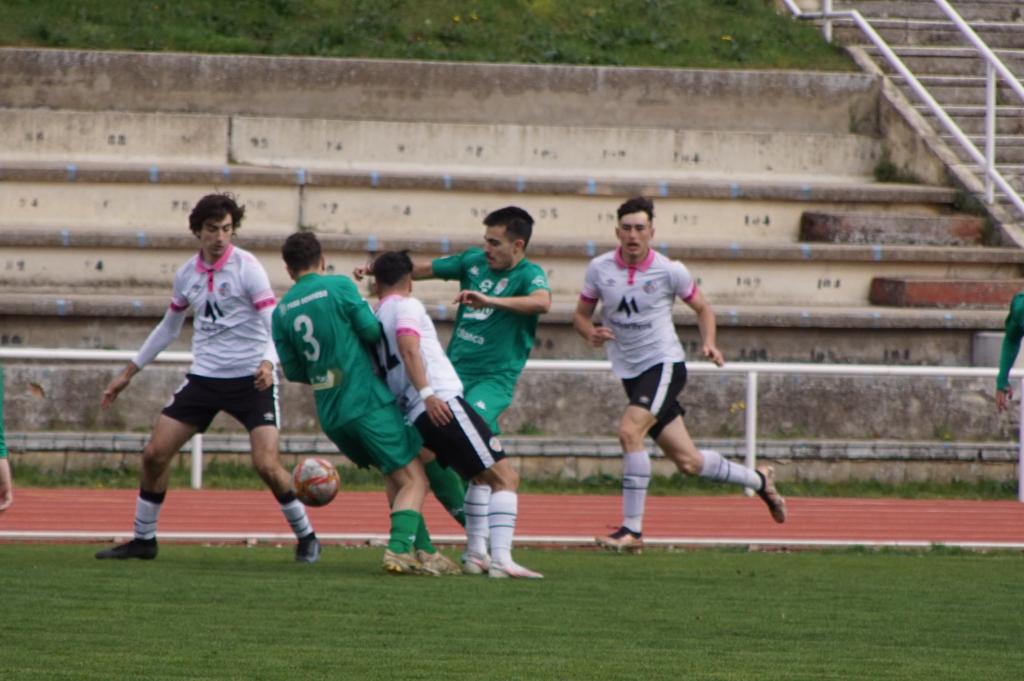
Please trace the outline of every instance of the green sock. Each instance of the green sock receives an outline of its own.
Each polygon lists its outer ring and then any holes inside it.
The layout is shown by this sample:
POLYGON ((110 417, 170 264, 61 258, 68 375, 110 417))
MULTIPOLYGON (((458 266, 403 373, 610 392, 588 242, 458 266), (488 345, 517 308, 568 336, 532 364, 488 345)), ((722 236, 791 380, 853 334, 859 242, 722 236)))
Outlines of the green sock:
POLYGON ((435 496, 461 526, 465 526, 464 501, 465 497, 465 487, 461 478, 453 469, 444 467, 435 460, 426 464, 425 468, 431 489, 435 496))
POLYGON ((419 526, 423 525, 423 519, 421 514, 412 510, 403 510, 391 513, 391 529, 388 549, 395 553, 409 553, 412 549, 413 543, 417 538, 419 526))
POLYGON ((414 543, 414 548, 417 550, 423 550, 431 554, 436 553, 437 549, 433 546, 429 532, 426 526, 425 520, 421 516, 414 543))

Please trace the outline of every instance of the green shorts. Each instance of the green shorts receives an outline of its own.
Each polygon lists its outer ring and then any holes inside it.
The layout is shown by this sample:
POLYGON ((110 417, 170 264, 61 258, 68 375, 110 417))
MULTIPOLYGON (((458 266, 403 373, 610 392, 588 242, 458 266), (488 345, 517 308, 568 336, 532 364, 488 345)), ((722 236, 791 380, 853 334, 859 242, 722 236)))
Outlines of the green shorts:
POLYGON ((460 375, 464 389, 464 398, 485 421, 494 435, 501 433, 498 423, 498 418, 510 405, 513 400, 517 376, 506 376, 500 375, 482 376, 460 375))
POLYGON ((339 449, 343 454, 361 468, 374 467, 387 475, 409 464, 417 455, 422 445, 421 436, 405 419, 395 404, 391 403, 377 409, 338 428, 326 430, 325 434, 339 449))

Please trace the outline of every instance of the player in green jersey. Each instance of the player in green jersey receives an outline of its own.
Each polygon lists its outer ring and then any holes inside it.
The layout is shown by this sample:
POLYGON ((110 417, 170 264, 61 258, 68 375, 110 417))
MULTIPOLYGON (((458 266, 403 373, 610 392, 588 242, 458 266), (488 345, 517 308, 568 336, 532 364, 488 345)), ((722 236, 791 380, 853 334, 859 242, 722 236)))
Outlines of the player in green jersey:
MULTIPOLYGON (((510 206, 490 212, 484 219, 484 247, 469 249, 459 254, 414 264, 413 279, 437 278, 460 281, 460 290, 455 300, 460 306, 447 352, 464 387, 464 396, 495 434, 499 434, 498 417, 512 402, 516 383, 532 348, 539 315, 549 311, 551 304, 550 287, 544 270, 526 258, 526 250, 532 235, 534 219, 522 208, 510 206)), ((465 508, 464 524, 468 535, 487 534, 487 510, 490 494, 490 487, 473 485, 463 494, 460 480, 455 472, 440 467, 429 452, 425 458, 432 491, 441 503, 458 519, 456 509, 465 508)), ((355 270, 356 279, 373 272, 367 267, 355 270)))
POLYGON ((1024 337, 1024 293, 1018 293, 1011 301, 1005 324, 1005 334, 1002 344, 999 369, 996 385, 996 404, 998 412, 1004 411, 1008 406, 1013 394, 1012 388, 1009 382, 1009 374, 1019 353, 1022 337, 1024 337))
POLYGON ((432 547, 421 509, 428 485, 422 462, 416 457, 423 441, 415 429, 406 423, 391 394, 377 374, 367 349, 380 339, 380 324, 352 281, 344 276, 326 276, 320 243, 313 233, 301 232, 289 236, 282 248, 282 256, 294 285, 280 301, 273 315, 272 334, 286 378, 312 386, 321 428, 348 458, 361 467, 377 467, 384 476, 391 513, 391 532, 382 567, 388 572, 440 574, 460 572, 458 567, 432 547))

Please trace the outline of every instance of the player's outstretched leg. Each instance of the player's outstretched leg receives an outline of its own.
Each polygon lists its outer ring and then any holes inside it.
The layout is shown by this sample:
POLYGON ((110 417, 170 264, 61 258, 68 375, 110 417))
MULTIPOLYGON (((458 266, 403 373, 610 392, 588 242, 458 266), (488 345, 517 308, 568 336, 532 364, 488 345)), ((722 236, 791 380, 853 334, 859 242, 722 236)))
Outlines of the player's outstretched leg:
POLYGON ((424 462, 425 471, 431 490, 437 499, 457 522, 464 527, 466 525, 465 502, 466 491, 462 479, 455 470, 443 466, 433 457, 424 462))
POLYGON ((252 461, 254 468, 273 493, 280 507, 282 514, 295 535, 297 540, 295 555, 296 562, 310 564, 317 562, 321 552, 321 546, 310 521, 305 506, 296 496, 291 475, 280 463, 279 452, 279 431, 275 426, 261 425, 250 430, 250 441, 252 449, 252 461))

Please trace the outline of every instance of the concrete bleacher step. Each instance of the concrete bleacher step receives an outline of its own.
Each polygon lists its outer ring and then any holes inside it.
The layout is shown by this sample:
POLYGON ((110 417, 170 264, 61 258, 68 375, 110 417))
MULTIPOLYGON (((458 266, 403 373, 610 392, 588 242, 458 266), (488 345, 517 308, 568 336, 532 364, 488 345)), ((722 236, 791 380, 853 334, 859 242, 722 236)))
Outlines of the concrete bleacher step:
POLYGON ((507 174, 532 171, 569 174, 706 173, 868 175, 879 154, 879 141, 863 135, 779 131, 691 130, 668 128, 490 124, 143 113, 108 111, 53 111, 29 109, 0 109, 0 128, 11 131, 11 142, 0 148, 0 161, 131 162, 226 164, 314 169, 410 170, 445 167, 453 171, 489 170, 507 174))
MULTIPOLYGON (((1024 262, 1024 250, 995 248, 784 243, 733 243, 695 245, 680 243, 660 245, 659 250, 686 263, 709 298, 721 305, 853 306, 867 304, 871 279, 880 276, 1015 278, 1024 262)), ((152 238, 141 244, 134 233, 68 235, 52 229, 47 232, 5 232, 0 238, 0 289, 9 294, 34 291, 121 292, 127 297, 165 292, 175 270, 195 252, 195 239, 187 235, 152 238)), ((367 261, 370 252, 387 248, 410 249, 417 258, 433 258, 479 243, 476 239, 454 240, 421 233, 414 237, 393 237, 373 240, 333 235, 322 235, 328 262, 339 272, 347 274, 367 261)), ((546 269, 555 299, 572 305, 577 297, 589 257, 614 248, 612 240, 588 242, 538 238, 531 246, 529 255, 546 269)), ((247 235, 237 241, 260 257, 274 286, 281 291, 291 285, 278 254, 287 230, 275 235, 247 235)), ((440 281, 418 282, 418 295, 441 304, 449 302, 450 286, 440 281)))
MULTIPOLYGON (((964 133, 971 135, 977 135, 984 134, 986 123, 986 111, 984 106, 961 105, 944 107, 946 112, 954 120, 964 133)), ((996 107, 996 133, 1002 135, 1024 135, 1024 105, 1018 106, 1003 105, 996 107)), ((944 132, 933 113, 921 104, 915 106, 919 113, 931 122, 935 129, 944 132)))
POLYGON ((606 175, 633 172, 649 175, 689 173, 790 174, 818 173, 831 176, 869 175, 879 154, 879 141, 866 136, 779 131, 699 130, 632 127, 608 127, 331 120, 317 119, 233 117, 232 124, 231 159, 237 163, 317 169, 399 170, 403 168, 426 168, 473 169, 504 174, 535 172, 606 175))
MULTIPOLYGON (((995 145, 995 155, 996 163, 1002 165, 1017 165, 1024 164, 1024 135, 996 135, 994 139, 995 145)), ((971 157, 956 141, 952 135, 943 135, 941 136, 960 157, 963 161, 972 161, 971 157)), ((978 150, 984 153, 985 145, 985 136, 969 135, 968 137, 978 150)))
POLYGON ((527 175, 447 175, 440 172, 402 173, 371 173, 351 171, 297 171, 231 167, 193 167, 188 169, 137 165, 103 165, 9 164, 0 166, 0 212, 5 229, 62 227, 70 232, 132 229, 147 235, 184 231, 188 212, 196 197, 209 191, 229 190, 247 207, 245 233, 263 234, 303 226, 323 232, 377 238, 426 231, 439 237, 481 237, 481 221, 488 211, 509 204, 522 205, 537 218, 539 235, 556 232, 568 238, 606 239, 615 226, 614 208, 623 197, 642 193, 656 198, 657 241, 794 240, 801 211, 808 209, 840 209, 844 206, 912 212, 941 212, 954 200, 956 192, 952 188, 874 183, 867 180, 825 181, 815 178, 760 180, 701 178, 673 180, 527 175))
POLYGON ((985 222, 982 218, 968 215, 933 216, 913 215, 895 215, 888 213, 826 213, 804 212, 800 225, 800 240, 809 242, 951 246, 980 246, 983 241, 985 222))
MULTIPOLYGON (((834 0, 833 5, 834 10, 839 11, 855 9, 867 18, 922 19, 947 19, 946 14, 931 0, 834 0)), ((1024 21, 1024 7, 1016 0, 956 0, 952 3, 956 12, 969 22, 983 21, 1014 22, 1024 21)), ((820 10, 821 1, 807 3, 816 10, 820 10)))
POLYGON ((1006 308, 1014 295, 1024 289, 1024 279, 939 279, 876 277, 871 284, 870 299, 873 304, 902 307, 970 308, 1006 308))
POLYGON ((67 163, 89 161, 94 163, 159 161, 163 163, 202 164, 226 164, 230 129, 228 117, 197 114, 138 113, 119 111, 94 112, 86 111, 57 111, 42 109, 0 109, 0 128, 5 131, 4 143, 0 148, 0 162, 23 161, 57 161, 67 163))
MULTIPOLYGON (((930 46, 899 46, 893 49, 908 68, 916 75, 976 76, 981 77, 986 75, 987 63, 981 56, 979 51, 974 47, 930 46)), ((1024 49, 998 49, 993 51, 1010 71, 1016 74, 1024 73, 1024 49)), ((862 49, 874 59, 886 74, 893 75, 897 73, 894 67, 882 57, 879 49, 872 44, 862 45, 862 49)))
MULTIPOLYGON (((925 75, 916 77, 923 87, 942 105, 973 105, 984 106, 986 99, 986 81, 982 76, 925 75)), ((997 104, 1014 105, 1019 99, 1010 87, 1002 81, 997 81, 997 104)), ((918 99, 906 85, 903 76, 891 76, 894 83, 900 86, 907 94, 909 100, 918 104, 918 99)))
MULTIPOLYGON (((718 341, 729 361, 759 361, 922 364, 964 366, 975 363, 979 336, 1000 335, 1005 317, 1004 309, 891 308, 865 305, 847 306, 775 305, 730 305, 713 300, 719 327, 718 341)), ((8 293, 0 298, 0 311, 6 322, 0 330, 0 346, 90 348, 136 350, 168 307, 169 290, 166 286, 159 291, 137 296, 134 291, 98 292, 83 288, 72 291, 31 291, 8 293)), ((605 359, 604 351, 584 344, 571 328, 575 300, 556 299, 551 311, 540 319, 533 359, 605 359)), ((440 298, 423 299, 443 339, 447 339, 456 310, 451 303, 456 284, 448 283, 440 298)), ((676 305, 674 319, 686 352, 695 357, 700 351, 694 315, 684 305, 676 305)), ((193 326, 189 322, 169 350, 189 350, 193 326)), ((422 295, 418 283, 414 294, 422 295)))
MULTIPOLYGON (((952 22, 940 20, 924 20, 889 18, 876 18, 868 22, 884 40, 891 45, 943 45, 962 46, 967 44, 963 36, 952 22)), ((1019 22, 980 21, 971 23, 971 27, 990 48, 1001 49, 1018 49, 1024 47, 1024 39, 1019 22)), ((849 20, 837 19, 834 23, 834 36, 840 44, 854 45, 864 44, 866 41, 860 29, 849 20)))

